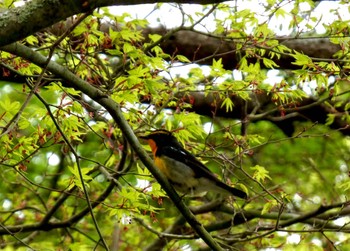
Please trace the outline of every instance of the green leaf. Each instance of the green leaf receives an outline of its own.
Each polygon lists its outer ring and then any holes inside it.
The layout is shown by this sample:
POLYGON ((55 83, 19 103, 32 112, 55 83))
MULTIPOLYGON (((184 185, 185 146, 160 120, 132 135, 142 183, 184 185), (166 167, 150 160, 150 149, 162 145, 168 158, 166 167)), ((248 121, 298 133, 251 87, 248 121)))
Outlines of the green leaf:
POLYGON ((31 45, 38 44, 39 41, 38 41, 37 37, 36 37, 32 35, 27 37, 25 38, 27 39, 25 39, 27 43, 29 43, 31 45))
POLYGON ((128 43, 124 43, 123 48, 124 53, 126 53, 126 54, 131 52, 135 50, 135 47, 128 43))
POLYGON ((269 68, 274 69, 276 66, 276 68, 279 67, 278 64, 274 63, 276 62, 272 60, 267 58, 263 58, 263 62, 266 67, 269 68))
POLYGON ((14 0, 3 0, 2 2, 4 7, 8 8, 12 6, 13 7, 14 7, 13 4, 14 4, 14 0))
POLYGON ((191 63, 191 61, 186 57, 182 55, 177 55, 176 57, 180 62, 187 63, 191 63))
POLYGON ((147 168, 140 168, 142 167, 138 164, 140 163, 137 163, 137 170, 138 174, 140 177, 140 179, 147 180, 149 181, 153 179, 152 175, 151 174, 147 168))
POLYGON ((10 112, 10 114, 14 114, 18 112, 20 108, 20 102, 16 101, 12 101, 8 98, 6 98, 2 101, 0 101, 0 107, 3 108, 4 111, 10 112))
POLYGON ((223 102, 221 106, 221 108, 225 106, 226 108, 226 112, 231 112, 233 110, 234 104, 232 100, 230 99, 232 98, 226 97, 223 102))
POLYGON ((259 182, 264 182, 266 178, 267 179, 270 179, 271 181, 271 177, 268 175, 269 173, 265 168, 259 165, 257 165, 253 167, 250 168, 254 171, 255 171, 253 175, 253 178, 259 182))
POLYGON ((327 114, 327 117, 325 125, 329 126, 329 125, 333 124, 334 120, 336 116, 335 114, 327 114))
MULTIPOLYGON (((74 165, 69 165, 68 168, 73 176, 73 183, 69 186, 71 187, 75 185, 80 188, 83 192, 83 184, 81 178, 80 180, 79 168, 77 164, 75 162, 74 165)), ((88 189, 89 185, 87 182, 88 182, 92 180, 92 177, 87 174, 94 168, 81 168, 82 178, 83 176, 83 182, 88 189)))
POLYGON ((344 110, 346 111, 350 109, 350 102, 346 103, 344 110))
POLYGON ((89 31, 87 27, 84 25, 82 24, 78 26, 73 30, 73 34, 76 36, 79 36, 83 34, 84 32, 88 32, 89 31))
POLYGON ((284 18, 288 15, 290 15, 290 13, 285 11, 283 8, 278 8, 275 13, 276 18, 280 17, 284 18))
POLYGON ((301 66, 307 66, 311 64, 312 64, 312 59, 308 56, 304 54, 300 53, 296 51, 295 50, 295 54, 291 55, 297 60, 294 62, 292 62, 293 64, 301 66))
POLYGON ((148 35, 152 42, 156 42, 161 41, 159 40, 163 37, 161 35, 157 34, 150 34, 148 35))
POLYGON ((269 212, 270 212, 271 209, 278 205, 278 202, 275 200, 271 200, 267 203, 265 203, 261 212, 261 214, 265 214, 269 212))
POLYGON ((350 190, 350 181, 346 181, 342 183, 338 186, 339 188, 340 189, 344 191, 346 191, 350 190))
POLYGON ((222 62, 222 58, 221 58, 217 60, 213 59, 213 62, 212 67, 215 69, 221 70, 223 67, 222 62))
POLYGON ((31 126, 31 123, 25 118, 21 118, 18 122, 19 129, 23 130, 26 129, 31 126))

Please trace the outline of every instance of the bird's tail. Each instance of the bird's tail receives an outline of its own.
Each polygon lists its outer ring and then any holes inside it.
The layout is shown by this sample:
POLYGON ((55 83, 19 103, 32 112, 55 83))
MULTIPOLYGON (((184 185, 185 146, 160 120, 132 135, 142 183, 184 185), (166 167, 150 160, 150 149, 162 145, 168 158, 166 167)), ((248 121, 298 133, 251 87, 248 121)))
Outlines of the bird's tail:
POLYGON ((221 182, 216 185, 223 189, 227 192, 234 196, 244 199, 247 199, 248 197, 248 196, 245 192, 241 190, 230 186, 222 182, 221 182))

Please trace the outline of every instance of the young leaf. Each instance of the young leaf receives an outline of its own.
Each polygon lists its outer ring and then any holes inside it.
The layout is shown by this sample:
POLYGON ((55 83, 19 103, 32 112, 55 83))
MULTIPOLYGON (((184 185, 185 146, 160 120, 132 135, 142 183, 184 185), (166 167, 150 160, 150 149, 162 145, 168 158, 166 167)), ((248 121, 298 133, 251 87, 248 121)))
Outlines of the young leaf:
POLYGON ((221 108, 225 106, 226 108, 226 112, 231 112, 233 110, 234 104, 231 99, 232 98, 226 97, 223 102, 221 106, 221 108))
POLYGON ((259 182, 264 182, 266 178, 267 179, 270 179, 271 181, 271 177, 267 174, 270 173, 263 167, 259 165, 257 165, 253 167, 250 168, 255 171, 253 175, 253 178, 259 182))

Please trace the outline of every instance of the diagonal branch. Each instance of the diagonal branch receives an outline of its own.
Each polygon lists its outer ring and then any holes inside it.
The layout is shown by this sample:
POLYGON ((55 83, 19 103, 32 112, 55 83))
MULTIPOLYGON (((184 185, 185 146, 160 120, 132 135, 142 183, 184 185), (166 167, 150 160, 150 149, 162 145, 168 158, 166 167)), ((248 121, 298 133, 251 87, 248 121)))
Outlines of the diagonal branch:
MULTIPOLYGON (((47 65, 47 69, 56 75, 61 77, 68 82, 71 83, 71 87, 81 91, 104 107, 110 114, 118 125, 131 146, 144 164, 161 185, 179 210, 183 215, 186 220, 192 227, 197 234, 206 242, 208 246, 215 250, 223 250, 213 238, 197 220, 196 218, 190 210, 184 203, 164 176, 154 165, 152 161, 146 152, 139 143, 137 138, 128 123, 125 119, 121 110, 120 106, 100 90, 92 86, 69 71, 64 67, 52 61, 47 65)), ((25 46, 16 43, 2 47, 1 49, 24 58, 40 66, 44 66, 47 58, 25 46)))

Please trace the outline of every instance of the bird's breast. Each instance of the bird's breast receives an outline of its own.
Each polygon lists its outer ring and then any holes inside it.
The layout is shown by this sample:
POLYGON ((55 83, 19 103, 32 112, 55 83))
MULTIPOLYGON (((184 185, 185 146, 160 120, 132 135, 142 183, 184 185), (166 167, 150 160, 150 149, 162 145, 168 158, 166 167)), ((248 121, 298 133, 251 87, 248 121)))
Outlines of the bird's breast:
POLYGON ((168 179, 170 183, 174 186, 176 190, 186 193, 197 186, 199 181, 195 176, 195 174, 192 168, 181 162, 165 156, 162 156, 155 158, 155 164, 160 170, 168 179))

